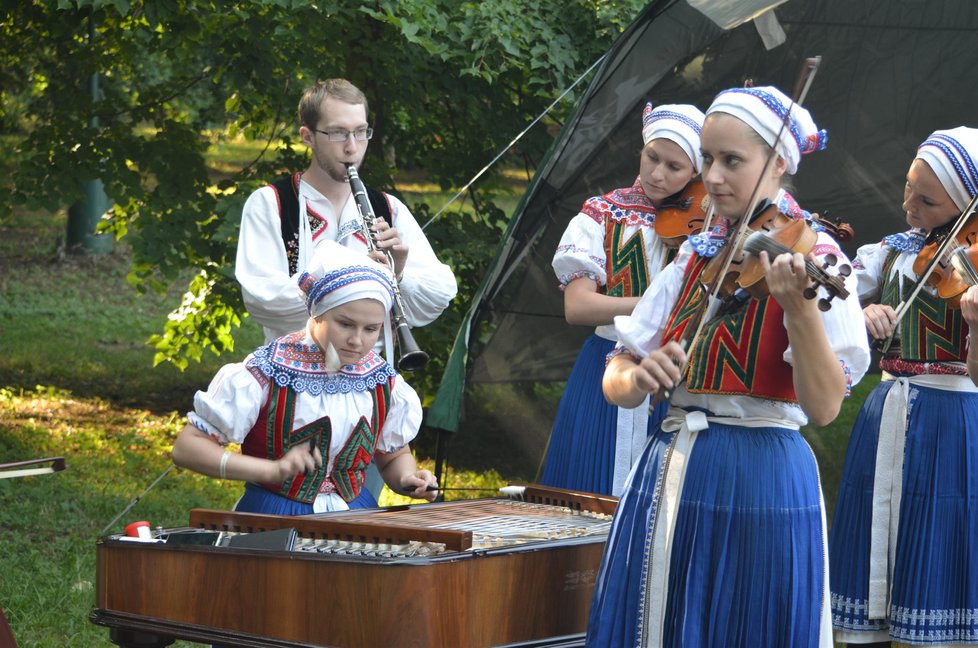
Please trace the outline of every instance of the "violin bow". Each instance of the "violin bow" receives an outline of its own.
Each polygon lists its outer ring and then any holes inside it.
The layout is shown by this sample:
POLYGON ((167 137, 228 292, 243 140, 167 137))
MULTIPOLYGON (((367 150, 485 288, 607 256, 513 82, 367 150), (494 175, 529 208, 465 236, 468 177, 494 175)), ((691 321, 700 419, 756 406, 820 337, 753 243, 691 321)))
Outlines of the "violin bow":
POLYGON ((0 464, 0 479, 31 476, 35 475, 50 474, 64 470, 66 467, 65 459, 61 456, 10 463, 6 463, 0 464), (28 466, 39 466, 43 464, 51 464, 46 466, 33 468, 28 466))
POLYGON ((176 466, 172 462, 154 481, 147 486, 145 490, 129 502, 129 504, 121 511, 100 531, 100 535, 104 535, 118 520, 130 510, 176 466))
POLYGON ((975 211, 976 205, 978 205, 978 194, 969 203, 958 218, 953 227, 939 245, 935 254, 916 282, 913 289, 907 299, 901 301, 894 310, 894 318, 896 323, 890 335, 884 340, 878 341, 878 350, 884 354, 889 350, 902 318, 920 292, 926 284, 928 279, 944 257, 947 250, 956 240, 957 235, 961 230, 968 219, 975 211))
MULTIPOLYGON (((708 316, 715 305, 725 277, 735 256, 733 252, 744 241, 750 222, 750 218, 760 202, 759 195, 764 179, 768 174, 777 155, 776 145, 780 140, 791 119, 791 114, 794 106, 802 104, 810 88, 821 61, 821 55, 805 59, 793 92, 792 103, 781 122, 779 130, 775 138, 775 145, 771 146, 764 166, 753 189, 746 212, 741 218, 735 231, 730 237, 725 246, 726 250, 723 264, 714 279, 701 306, 696 330, 691 337, 682 336, 678 342, 683 349, 690 348, 713 318, 708 316)), ((671 389, 661 391, 662 400, 669 400, 677 384, 671 389)), ((658 393, 654 402, 660 401, 658 393)), ((683 374, 686 368, 681 367, 683 374)))

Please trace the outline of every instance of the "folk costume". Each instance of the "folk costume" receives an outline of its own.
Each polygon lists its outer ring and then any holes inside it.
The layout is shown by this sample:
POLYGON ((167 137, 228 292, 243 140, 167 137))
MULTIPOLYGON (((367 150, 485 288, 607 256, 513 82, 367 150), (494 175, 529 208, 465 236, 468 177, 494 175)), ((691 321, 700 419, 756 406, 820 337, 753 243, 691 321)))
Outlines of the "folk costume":
MULTIPOLYGON (((366 253, 367 244, 361 233, 360 217, 352 196, 341 206, 337 207, 295 173, 285 185, 262 187, 250 195, 243 207, 234 275, 241 285, 245 305, 249 313, 263 326, 266 343, 304 327, 307 315, 304 302, 297 288, 296 280, 323 241, 334 241, 359 252, 366 253), (297 230, 286 232, 287 240, 283 240, 282 205, 296 200, 299 214, 297 230)), ((456 280, 450 268, 438 260, 424 233, 406 205, 395 197, 377 192, 387 203, 391 226, 396 228, 401 239, 410 250, 399 284, 405 316, 410 326, 422 326, 435 320, 449 304, 457 292, 456 280)))
MULTIPOLYGON (((331 241, 365 254, 368 248, 362 233, 360 217, 353 196, 338 208, 296 173, 290 177, 259 189, 250 195, 243 207, 234 275, 240 284, 246 309, 263 327, 266 343, 305 327, 306 309, 295 280, 323 242, 331 241)), ((405 319, 411 327, 426 325, 436 319, 457 294, 457 284, 452 270, 437 259, 424 233, 406 205, 395 197, 368 188, 369 198, 378 217, 385 217, 410 249, 407 260, 398 282, 405 319)), ((384 485, 375 467, 368 470, 368 488, 363 490, 360 506, 374 507, 384 485)), ((392 358, 393 340, 392 328, 388 324, 377 348, 388 358, 392 358)))
MULTIPOLYGON (((611 323, 597 327, 584 343, 572 370, 559 405, 549 443, 541 484, 601 494, 619 495, 631 466, 641 453, 650 431, 655 428, 665 412, 664 406, 649 415, 648 403, 632 410, 608 404, 601 392, 601 380, 608 355, 616 341, 611 323)), ((654 224, 657 209, 643 189, 638 177, 631 187, 617 189, 602 196, 589 198, 565 230, 552 262, 562 290, 574 280, 584 277, 593 280, 603 294, 618 297, 639 297, 645 291, 651 278, 665 266, 671 251, 655 235, 654 224)), ((689 156, 697 173, 700 168, 699 133, 703 118, 701 111, 689 105, 664 105, 654 108, 650 102, 643 111, 643 138, 645 145, 654 139, 665 138, 677 143, 689 156)))
MULTIPOLYGON (((952 309, 929 288, 923 289, 899 322, 900 334, 879 363, 884 377, 865 402, 854 425, 847 452, 835 512, 830 543, 832 610, 837 640, 855 644, 894 640, 910 645, 959 646, 978 644, 978 435, 978 391, 968 376, 965 364, 970 331, 959 310, 952 309)), ((855 264, 860 299, 865 303, 884 303, 894 308, 909 296, 917 279, 912 267, 928 233, 916 228, 859 248, 855 264)), ((960 128, 932 133, 916 153, 933 170, 960 211, 978 192, 978 129, 960 128)))
MULTIPOLYGON (((333 349, 321 349, 305 329, 282 337, 256 350, 240 363, 225 365, 217 374, 206 391, 197 392, 189 422, 222 444, 239 443, 244 454, 277 460, 296 445, 320 447, 324 465, 313 474, 300 474, 280 484, 246 484, 246 491, 235 510, 288 516, 346 509, 362 491, 366 470, 376 452, 391 453, 405 446, 417 435, 423 413, 418 395, 381 356, 371 351, 355 365, 341 365, 333 349)), ((389 310, 393 296, 390 278, 382 267, 359 254, 333 243, 321 247, 299 283, 307 305, 307 316, 316 317, 337 306, 359 299, 377 299, 389 310)))
MULTIPOLYGON (((751 647, 832 648, 828 610, 825 517, 815 457, 798 429, 808 422, 794 392, 792 362, 801 351, 790 347, 780 304, 771 296, 744 301, 714 318, 688 351, 683 383, 673 390, 667 416, 653 434, 624 487, 606 547, 591 608, 587 640, 588 646, 751 647)), ((710 231, 688 238, 674 261, 655 278, 630 317, 616 317, 615 327, 621 343, 614 352, 641 358, 696 325, 689 314, 705 294, 695 286, 704 267, 725 245, 731 224, 721 217, 710 231)), ((807 113, 774 88, 752 88, 747 95, 720 93, 708 112, 730 113, 752 126, 795 170, 801 154, 824 147, 824 132, 818 132, 807 113), (777 140, 778 127, 790 105, 792 117, 788 135, 777 140)), ((835 299, 830 310, 821 314, 827 337, 851 385, 860 379, 869 363, 869 352, 852 277, 849 299, 835 299)), ((846 260, 835 239, 820 230, 813 252, 817 262, 829 253, 846 260)))

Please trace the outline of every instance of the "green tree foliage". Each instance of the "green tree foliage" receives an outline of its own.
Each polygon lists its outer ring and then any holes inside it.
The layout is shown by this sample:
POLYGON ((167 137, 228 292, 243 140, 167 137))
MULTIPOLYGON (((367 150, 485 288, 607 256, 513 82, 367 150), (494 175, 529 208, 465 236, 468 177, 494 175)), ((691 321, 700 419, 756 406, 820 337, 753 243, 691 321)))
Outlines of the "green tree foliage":
MULTIPOLYGON (((641 0, 483 0, 405 0, 310 2, 295 0, 5 0, 0 28, 0 131, 18 136, 17 163, 0 219, 15 205, 55 211, 79 199, 84 181, 100 177, 114 206, 102 226, 127 240, 134 256, 129 281, 141 290, 165 290, 192 272, 184 301, 152 339, 158 359, 184 366, 207 350, 218 353, 231 348, 243 308, 232 270, 240 209, 249 192, 290 170, 304 169, 308 162, 298 141, 294 107, 303 87, 320 78, 344 76, 366 91, 376 132, 363 173, 368 183, 393 190, 396 170, 417 170, 446 189, 463 185, 603 53, 644 4, 641 0), (242 136, 263 143, 263 154, 215 184, 205 165, 205 153, 213 138, 242 136), (100 94, 93 101, 87 80, 98 73, 100 94)), ((454 267, 461 286, 454 310, 419 334, 434 358, 431 375, 436 376, 461 316, 497 244, 508 217, 493 204, 499 169, 494 169, 465 197, 474 210, 446 212, 426 230, 440 256, 454 267)), ((509 158, 531 171, 543 155, 571 100, 520 141, 509 158)), ((423 204, 412 206, 420 222, 427 222, 431 209, 423 204)))

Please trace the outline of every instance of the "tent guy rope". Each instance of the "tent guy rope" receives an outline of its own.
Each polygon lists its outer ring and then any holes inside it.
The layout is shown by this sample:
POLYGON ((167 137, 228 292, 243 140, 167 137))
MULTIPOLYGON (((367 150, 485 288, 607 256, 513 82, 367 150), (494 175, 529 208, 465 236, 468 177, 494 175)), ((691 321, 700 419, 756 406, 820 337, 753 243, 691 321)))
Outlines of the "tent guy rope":
POLYGON ((598 65, 602 62, 607 55, 605 54, 600 57, 566 89, 542 112, 534 119, 515 137, 461 189, 448 201, 422 226, 422 230, 426 229, 433 222, 453 203, 464 193, 487 171, 521 139, 529 130, 547 114, 598 65))

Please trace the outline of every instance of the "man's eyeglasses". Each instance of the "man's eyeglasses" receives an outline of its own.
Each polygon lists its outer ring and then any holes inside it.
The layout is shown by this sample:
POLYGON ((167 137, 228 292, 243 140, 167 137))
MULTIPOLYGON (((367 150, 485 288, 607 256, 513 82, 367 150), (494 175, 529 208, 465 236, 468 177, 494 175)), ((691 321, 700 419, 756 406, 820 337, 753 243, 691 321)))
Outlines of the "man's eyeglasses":
POLYGON ((345 129, 330 129, 326 130, 312 129, 316 132, 325 135, 330 142, 345 142, 352 135, 355 140, 360 141, 366 141, 372 138, 373 132, 373 128, 364 128, 353 131, 349 131, 345 129))

